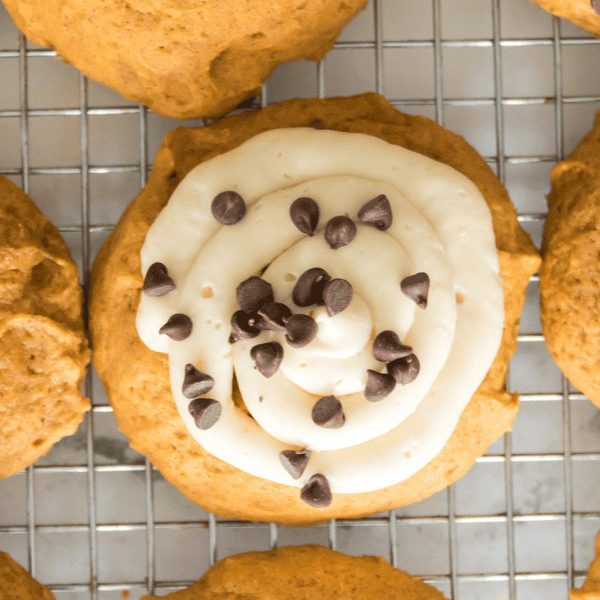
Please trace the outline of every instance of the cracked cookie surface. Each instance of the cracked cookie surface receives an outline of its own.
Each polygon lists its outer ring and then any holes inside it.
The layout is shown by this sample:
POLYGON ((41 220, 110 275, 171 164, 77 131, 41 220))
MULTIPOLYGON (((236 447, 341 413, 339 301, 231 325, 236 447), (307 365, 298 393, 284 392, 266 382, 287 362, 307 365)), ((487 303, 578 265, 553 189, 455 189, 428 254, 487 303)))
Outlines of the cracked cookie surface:
POLYGON ((0 177, 0 478, 9 476, 30 464, 47 452, 56 441, 74 432, 90 404, 81 394, 81 387, 89 357, 89 351, 82 318, 82 291, 78 281, 78 271, 59 232, 35 206, 28 196, 6 178, 0 177))

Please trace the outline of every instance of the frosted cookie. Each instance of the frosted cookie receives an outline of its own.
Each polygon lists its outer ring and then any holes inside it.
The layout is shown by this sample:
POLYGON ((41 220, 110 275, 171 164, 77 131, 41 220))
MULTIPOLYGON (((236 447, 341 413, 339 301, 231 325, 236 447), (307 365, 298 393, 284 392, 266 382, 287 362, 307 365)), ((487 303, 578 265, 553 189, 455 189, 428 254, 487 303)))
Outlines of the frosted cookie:
POLYGON ((32 578, 30 574, 18 564, 6 553, 0 551, 0 598, 3 600, 54 600, 55 596, 51 593, 49 589, 32 578))
POLYGON ((600 37, 600 0, 530 0, 547 11, 559 17, 567 19, 579 27, 586 30, 596 37, 600 37))
POLYGON ((600 267, 597 260, 600 249, 600 232, 598 222, 600 215, 600 110, 592 131, 588 133, 566 160, 558 164, 551 172, 552 191, 548 196, 549 210, 544 229, 543 262, 540 271, 540 296, 542 325, 548 350, 567 378, 592 401, 600 407, 600 379, 598 358, 600 351, 600 286, 600 267))
POLYGON ((133 447, 144 454, 189 498, 218 514, 245 519, 305 525, 335 517, 356 517, 423 499, 461 476, 498 436, 510 429, 518 404, 518 396, 504 392, 505 369, 515 347, 519 317, 529 276, 539 267, 538 252, 520 226, 505 190, 478 154, 460 138, 427 119, 401 114, 376 94, 348 98, 292 100, 255 113, 231 117, 205 128, 179 129, 168 135, 156 158, 149 184, 129 207, 95 261, 92 279, 91 326, 96 365, 118 420, 133 447))
MULTIPOLYGON (((164 597, 174 600, 214 600, 218 598, 252 598, 258 600, 262 598, 284 598, 288 600, 303 600, 307 598, 316 598, 320 600, 343 598, 350 600, 445 600, 443 594, 420 579, 394 568, 381 557, 369 556, 349 556, 318 545, 307 545, 281 548, 266 552, 255 551, 228 557, 217 562, 198 582, 183 590, 169 594, 164 597)), ((144 600, 152 600, 155 596, 144 596, 144 600)))
POLYGON ((571 600, 600 600, 600 531, 595 540, 595 558, 590 565, 586 578, 581 588, 574 588, 570 590, 569 595, 571 600))
POLYGON ((78 269, 58 231, 21 190, 7 179, 0 176, 0 478, 9 476, 24 468, 46 453, 56 441, 75 432, 90 404, 81 394, 81 387, 89 358, 89 351, 82 318, 82 291, 78 281, 78 269))
POLYGON ((84 75, 114 89, 129 99, 141 102, 157 113, 176 118, 218 117, 229 111, 246 99, 260 92, 260 87, 278 64, 301 59, 320 60, 332 47, 341 30, 366 4, 368 0, 283 0, 264 2, 249 2, 245 0, 187 0, 183 2, 160 0, 149 3, 142 0, 93 0, 83 3, 78 0, 2 0, 18 27, 33 43, 54 48, 59 56, 82 71, 84 75))

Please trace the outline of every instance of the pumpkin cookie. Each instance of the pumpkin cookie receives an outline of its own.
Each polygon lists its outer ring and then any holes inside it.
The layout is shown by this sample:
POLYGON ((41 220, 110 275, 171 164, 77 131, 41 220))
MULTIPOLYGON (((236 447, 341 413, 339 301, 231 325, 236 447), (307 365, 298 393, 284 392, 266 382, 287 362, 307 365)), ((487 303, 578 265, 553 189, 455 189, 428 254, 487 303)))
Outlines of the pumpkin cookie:
POLYGON ((530 0, 532 1, 547 11, 559 17, 567 19, 579 27, 586 30, 596 37, 600 37, 600 0, 530 0))
MULTIPOLYGON (((166 595, 171 600, 210 600, 220 598, 280 598, 288 600, 299 600, 307 598, 317 598, 321 600, 340 598, 351 600, 444 600, 445 596, 435 588, 424 583, 421 579, 394 568, 381 557, 369 556, 350 556, 316 545, 281 547, 269 552, 250 552, 228 557, 217 562, 198 582, 183 590, 166 595)), ((155 596, 143 596, 144 600, 152 600, 155 596)))
POLYGON ((421 500, 457 480, 513 422, 519 398, 503 390, 507 364, 515 348, 519 318, 529 277, 539 266, 539 254, 519 224, 506 191, 484 161, 465 141, 428 119, 400 113, 375 93, 348 98, 291 100, 254 113, 229 117, 204 128, 181 128, 166 136, 147 186, 131 204, 96 259, 92 276, 90 321, 96 365, 121 428, 134 448, 146 455, 186 496, 210 510, 229 517, 307 525, 334 517, 358 517, 421 500))
POLYGON ((149 3, 142 0, 93 0, 83 3, 78 0, 3 0, 16 25, 31 42, 54 48, 59 56, 79 69, 87 76, 114 89, 129 99, 141 102, 159 114, 180 119, 221 116, 260 91, 260 87, 278 64, 301 59, 320 60, 332 47, 341 30, 366 4, 368 0, 287 0, 252 2, 244 0, 159 0, 149 3))
POLYGON ((600 531, 595 540, 595 558, 590 565, 587 576, 581 588, 573 588, 569 593, 571 600, 600 600, 600 531))
POLYGON ((0 478, 9 476, 24 468, 46 453, 60 438, 74 433, 84 414, 90 407, 89 401, 81 396, 81 388, 89 358, 89 351, 82 318, 82 291, 78 281, 78 271, 59 232, 20 189, 7 179, 0 176, 0 478))
POLYGON ((549 351, 567 378, 593 402, 600 407, 600 381, 598 356, 600 352, 600 268, 598 264, 598 253, 600 249, 600 113, 598 110, 594 128, 584 138, 566 160, 554 167, 551 173, 552 190, 548 197, 549 210, 544 229, 543 262, 540 271, 540 295, 542 326, 549 351))

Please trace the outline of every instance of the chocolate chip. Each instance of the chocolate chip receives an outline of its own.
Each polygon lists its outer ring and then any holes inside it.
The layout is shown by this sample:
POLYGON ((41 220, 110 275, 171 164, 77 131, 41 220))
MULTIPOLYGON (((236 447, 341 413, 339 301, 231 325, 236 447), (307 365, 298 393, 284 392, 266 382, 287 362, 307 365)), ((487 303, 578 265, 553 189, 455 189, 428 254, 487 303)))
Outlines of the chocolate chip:
POLYGON ((163 263, 155 262, 149 268, 146 273, 143 286, 143 291, 147 296, 158 297, 165 295, 174 290, 176 286, 174 281, 169 275, 166 267, 163 263))
POLYGON ((233 225, 239 222, 246 215, 246 206, 244 200, 241 195, 233 191, 224 191, 215 196, 211 204, 211 212, 216 221, 223 225, 233 225))
POLYGON ((256 367, 264 377, 269 378, 273 376, 281 364, 284 354, 283 347, 276 341, 255 345, 250 351, 250 357, 254 360, 256 367))
POLYGON ((385 231, 391 226, 393 218, 390 204, 388 198, 382 194, 365 203, 358 213, 358 219, 360 223, 371 225, 381 231, 385 231))
POLYGON ((196 398, 205 394, 213 388, 214 384, 214 380, 210 375, 203 373, 197 369, 191 364, 185 364, 185 370, 184 381, 182 387, 182 392, 185 397, 189 399, 196 398))
POLYGON ((341 312, 349 306, 352 300, 353 294, 353 290, 351 284, 345 279, 336 278, 329 281, 326 284, 323 291, 323 299, 327 312, 330 317, 341 312))
POLYGON ((424 272, 420 272, 405 278, 400 283, 401 290, 404 294, 415 302, 420 308, 425 309, 427 306, 427 301, 430 284, 429 276, 424 272))
POLYGON ((177 172, 173 171, 175 172, 173 172, 169 175, 169 179, 173 179, 177 178, 177 172))
POLYGON ((301 232, 310 236, 313 236, 318 224, 320 211, 318 205, 314 199, 306 197, 300 197, 293 202, 290 208, 290 216, 293 223, 301 232))
POLYGON ((159 334, 165 334, 172 339, 176 341, 180 341, 188 338, 192 330, 192 320, 186 315, 178 313, 172 315, 166 323, 159 329, 159 334))
POLYGON ((309 461, 312 454, 310 450, 305 450, 298 452, 291 450, 283 450, 279 455, 282 464, 286 470, 291 476, 294 479, 299 479, 302 475, 309 461))
POLYGON ((255 325, 255 321, 253 317, 242 309, 233 313, 231 321, 232 332, 229 339, 230 344, 242 339, 251 339, 256 337, 260 334, 260 330, 255 325))
POLYGON ((367 371, 368 375, 367 383, 364 392, 365 398, 371 402, 377 402, 388 396, 394 389, 396 385, 396 381, 392 375, 384 373, 380 373, 369 368, 367 371))
POLYGON ((332 493, 328 481, 324 475, 318 473, 311 476, 308 482, 301 490, 301 499, 310 506, 318 508, 323 508, 329 506, 332 501, 332 493))
POLYGON ((189 404, 188 409, 197 427, 202 430, 206 430, 212 427, 218 420, 221 414, 222 408, 221 404, 216 400, 208 398, 198 398, 193 400, 189 404))
POLYGON ((286 324, 288 319, 292 316, 292 312, 287 305, 280 303, 272 302, 264 305, 258 312, 258 314, 261 318, 261 322, 256 324, 255 326, 262 330, 263 324, 267 330, 282 332, 286 331, 286 324))
POLYGON ((600 16, 600 0, 591 0, 591 5, 594 11, 600 16))
POLYGON ((396 359, 407 356, 411 353, 412 349, 410 346, 404 345, 400 342, 398 335, 394 332, 390 330, 386 330, 379 333, 375 338, 373 344, 373 357, 380 362, 389 362, 396 359))
POLYGON ((325 428, 336 429, 342 427, 345 422, 345 417, 341 403, 335 396, 331 395, 320 398, 313 407, 311 415, 314 422, 318 425, 325 428))
POLYGON ((418 360, 415 354, 411 354, 405 357, 401 358, 387 364, 387 371, 393 376, 398 384, 405 385, 415 380, 419 373, 420 365, 418 360))
POLYGON ((255 312, 265 304, 274 301, 273 289, 270 283, 259 277, 252 276, 239 284, 236 289, 236 299, 241 309, 249 313, 255 312))
POLYGON ((329 246, 334 250, 347 245, 353 240, 356 234, 356 225, 348 216, 336 216, 329 220, 325 227, 325 239, 329 246))
POLYGON ((316 335, 318 327, 316 321, 310 316, 302 314, 294 314, 288 320, 286 326, 286 333, 285 338, 289 345, 294 348, 300 348, 306 346, 313 340, 316 335))
POLYGON ((331 278, 327 272, 323 269, 318 267, 314 267, 304 272, 298 279, 292 291, 292 299, 297 306, 305 307, 315 304, 320 305, 324 305, 323 295, 323 291, 326 284, 331 278))

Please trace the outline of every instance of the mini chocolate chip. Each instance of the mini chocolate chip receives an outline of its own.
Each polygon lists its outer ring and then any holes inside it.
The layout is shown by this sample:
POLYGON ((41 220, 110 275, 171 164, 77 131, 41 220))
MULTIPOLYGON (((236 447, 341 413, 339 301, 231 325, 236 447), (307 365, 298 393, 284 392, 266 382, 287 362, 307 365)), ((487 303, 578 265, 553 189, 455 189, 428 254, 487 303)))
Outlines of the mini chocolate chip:
POLYGON ((213 388, 215 381, 210 375, 203 373, 197 369, 191 364, 185 364, 185 370, 184 381, 182 387, 182 392, 185 397, 189 399, 196 398, 205 394, 213 388))
POLYGON ((301 490, 301 499, 310 506, 318 508, 323 508, 329 506, 332 501, 332 494, 327 478, 322 474, 318 473, 311 476, 308 482, 301 490))
POLYGON ((264 377, 269 378, 273 376, 281 364, 284 354, 283 347, 276 341, 255 345, 250 351, 250 357, 254 360, 256 367, 264 377))
POLYGON ((600 0, 591 0, 591 5, 594 11, 600 16, 600 0))
POLYGON ((373 342, 373 357, 380 362, 389 362, 396 359, 407 356, 412 352, 412 347, 402 344, 397 334, 390 330, 386 330, 379 333, 375 338, 373 342))
POLYGON ((329 220, 325 227, 325 239, 329 246, 334 250, 347 245, 353 240, 356 234, 356 225, 348 216, 336 216, 329 220))
POLYGON ((428 293, 430 285, 430 279, 426 272, 419 272, 414 275, 406 277, 401 281, 400 286, 403 293, 417 304, 420 308, 425 309, 427 306, 428 293))
POLYGON ((189 404, 188 409, 197 427, 202 430, 206 430, 212 427, 218 420, 221 414, 222 408, 221 404, 216 400, 208 398, 198 398, 193 400, 189 404))
POLYGON ((380 373, 369 368, 367 371, 368 375, 367 383, 364 392, 365 398, 371 402, 377 402, 388 396, 394 389, 396 385, 396 381, 392 375, 384 373, 380 373))
POLYGON ((234 312, 231 320, 232 332, 228 342, 233 343, 241 339, 251 339, 256 337, 260 334, 260 330, 254 326, 254 320, 250 314, 242 310, 234 312))
POLYGON ((233 225, 239 222, 246 215, 246 206, 244 200, 241 195, 233 191, 224 191, 215 196, 211 204, 211 212, 216 221, 223 225, 233 225))
POLYGON ((310 316, 302 314, 294 314, 288 320, 286 326, 286 333, 285 338, 289 345, 294 348, 300 348, 306 346, 313 340, 316 335, 318 328, 316 321, 310 316))
POLYGON ((155 262, 149 268, 146 273, 143 286, 143 291, 147 296, 158 297, 165 295, 174 290, 176 286, 174 281, 169 275, 166 267, 163 263, 155 262))
POLYGON ((304 272, 298 279, 292 291, 292 299, 297 306, 305 307, 315 304, 320 305, 324 305, 323 295, 323 291, 326 284, 331 278, 327 272, 323 269, 318 267, 314 267, 304 272))
POLYGON ((269 303, 274 301, 273 289, 270 283, 259 277, 255 276, 251 276, 239 284, 236 289, 236 299, 241 309, 249 313, 254 312, 261 308, 264 304, 269 303))
POLYGON ((313 407, 311 415, 314 422, 318 425, 325 428, 336 429, 342 427, 345 422, 345 417, 341 403, 335 396, 331 395, 320 398, 313 407))
POLYGON ((180 341, 188 338, 192 330, 192 321, 188 316, 180 313, 177 313, 172 315, 166 323, 159 329, 159 334, 165 334, 172 339, 176 341, 180 341))
POLYGON ((415 354, 411 354, 407 356, 396 360, 387 364, 387 371, 393 376, 398 384, 405 385, 415 380, 419 373, 420 365, 418 360, 415 354))
POLYGON ((169 179, 173 179, 177 178, 177 171, 176 173, 175 171, 170 174, 169 179))
POLYGON ((310 459, 312 452, 309 450, 305 450, 298 452, 291 450, 283 450, 279 455, 282 464, 286 470, 291 476, 294 479, 299 479, 302 475, 310 459))
POLYGON ((292 316, 292 312, 286 304, 273 302, 264 305, 258 312, 258 314, 261 318, 261 323, 257 323, 256 326, 261 330, 264 323, 266 330, 281 332, 286 331, 286 324, 288 319, 292 316))
POLYGON ((393 218, 390 204, 388 198, 382 194, 365 203, 358 213, 358 219, 360 223, 371 225, 381 231, 385 231, 391 226, 393 218))
POLYGON ((327 313, 330 317, 341 312, 349 306, 353 297, 353 290, 351 284, 345 279, 336 278, 329 281, 326 284, 323 291, 323 298, 327 313))
POLYGON ((317 203, 314 199, 307 197, 300 197, 293 202, 290 208, 290 216, 293 223, 302 233, 313 236, 318 224, 320 211, 317 203))

